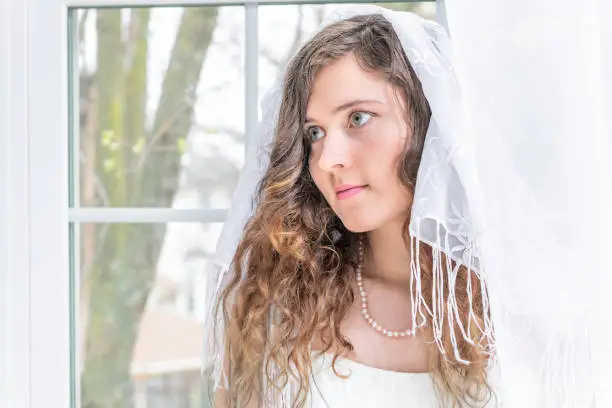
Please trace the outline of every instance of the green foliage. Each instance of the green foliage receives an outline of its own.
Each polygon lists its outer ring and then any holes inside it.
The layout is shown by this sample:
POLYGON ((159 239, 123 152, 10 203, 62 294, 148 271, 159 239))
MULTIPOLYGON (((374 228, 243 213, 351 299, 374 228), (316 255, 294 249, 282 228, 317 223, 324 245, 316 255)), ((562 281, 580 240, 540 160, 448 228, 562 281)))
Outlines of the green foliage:
POLYGON ((182 154, 186 152, 187 148, 187 142, 185 137, 181 137, 177 139, 177 149, 180 154, 182 154))

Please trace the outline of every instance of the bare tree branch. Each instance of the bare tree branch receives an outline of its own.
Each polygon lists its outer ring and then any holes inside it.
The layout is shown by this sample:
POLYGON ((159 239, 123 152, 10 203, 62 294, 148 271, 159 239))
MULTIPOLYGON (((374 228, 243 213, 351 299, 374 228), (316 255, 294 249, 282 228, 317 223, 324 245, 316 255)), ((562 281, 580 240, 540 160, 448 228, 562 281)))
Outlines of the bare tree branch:
POLYGON ((297 22, 295 28, 294 36, 293 41, 290 47, 284 62, 283 65, 286 65, 291 57, 297 52, 301 44, 303 37, 304 12, 303 5, 298 5, 298 15, 297 22))
POLYGON ((298 15, 292 42, 287 51, 282 59, 275 57, 270 49, 261 48, 258 55, 266 60, 279 71, 288 64, 290 59, 298 50, 302 42, 304 33, 303 27, 304 21, 304 9, 302 5, 299 5, 297 11, 298 11, 298 15))
POLYGON ((186 102, 180 104, 175 111, 171 115, 164 119, 164 122, 159 125, 156 133, 149 138, 142 151, 137 165, 135 170, 138 174, 143 170, 146 163, 149 157, 148 157, 155 149, 156 144, 158 144, 177 121, 181 119, 184 114, 192 108, 193 102, 190 103, 186 102))
POLYGON ((238 142, 244 142, 244 132, 225 126, 211 126, 199 124, 193 124, 193 130, 196 131, 212 134, 220 133, 229 135, 233 139, 238 142))
POLYGON ((283 66, 283 60, 278 59, 272 55, 272 54, 269 49, 261 48, 259 52, 259 56, 264 58, 265 59, 272 65, 276 68, 279 69, 283 66))

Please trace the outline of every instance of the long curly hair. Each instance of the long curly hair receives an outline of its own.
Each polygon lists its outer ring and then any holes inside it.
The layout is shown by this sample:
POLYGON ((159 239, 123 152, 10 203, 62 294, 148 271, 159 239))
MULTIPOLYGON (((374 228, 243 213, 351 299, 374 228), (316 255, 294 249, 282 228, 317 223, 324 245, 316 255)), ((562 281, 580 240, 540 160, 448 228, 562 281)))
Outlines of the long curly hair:
MULTIPOLYGON (((230 279, 218 298, 217 309, 223 316, 227 355, 225 364, 228 386, 225 397, 230 407, 242 406, 252 399, 258 400, 271 391, 279 393, 291 380, 297 383, 297 398, 292 406, 303 407, 308 398, 312 365, 311 344, 315 339, 322 344, 323 352, 334 352, 335 359, 352 351, 352 345, 339 329, 356 297, 352 287, 356 279, 357 252, 360 235, 347 230, 329 206, 311 178, 308 165, 310 142, 303 129, 310 92, 318 71, 334 61, 352 52, 363 70, 381 73, 396 89, 405 102, 405 118, 411 129, 412 136, 398 162, 398 176, 404 186, 413 193, 431 115, 431 110, 420 83, 390 22, 380 15, 361 15, 331 24, 315 35, 290 62, 284 81, 283 94, 268 168, 258 187, 254 214, 248 222, 231 264, 230 279)), ((470 278, 474 293, 480 293, 480 282, 462 267, 457 275, 455 294, 463 323, 471 326, 472 341, 468 342, 457 332, 458 349, 468 365, 454 360, 448 325, 443 336, 444 354, 433 344, 427 361, 440 403, 445 406, 473 406, 483 400, 483 390, 490 391, 486 377, 487 358, 477 325, 469 316, 469 299, 465 289, 470 278)), ((426 305, 432 310, 432 248, 421 243, 418 258, 421 265, 421 286, 426 305)), ((471 307, 481 325, 487 312, 475 298, 471 307)), ((431 316, 418 333, 429 341, 433 338, 431 316)), ((409 248, 408 227, 404 241, 409 248)))

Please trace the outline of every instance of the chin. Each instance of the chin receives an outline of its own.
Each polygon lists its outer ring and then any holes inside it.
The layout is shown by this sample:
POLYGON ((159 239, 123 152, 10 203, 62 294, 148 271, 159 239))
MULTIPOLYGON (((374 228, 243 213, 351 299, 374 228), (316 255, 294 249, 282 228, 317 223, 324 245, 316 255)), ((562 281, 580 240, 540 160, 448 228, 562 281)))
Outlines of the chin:
POLYGON ((362 227, 364 226, 353 226, 344 224, 345 228, 351 232, 354 233, 364 233, 368 232, 372 230, 372 228, 362 227))
POLYGON ((357 217, 343 217, 339 216, 339 217, 343 224, 345 228, 351 232, 356 233, 362 233, 371 231, 376 229, 379 225, 371 220, 358 219, 357 217))

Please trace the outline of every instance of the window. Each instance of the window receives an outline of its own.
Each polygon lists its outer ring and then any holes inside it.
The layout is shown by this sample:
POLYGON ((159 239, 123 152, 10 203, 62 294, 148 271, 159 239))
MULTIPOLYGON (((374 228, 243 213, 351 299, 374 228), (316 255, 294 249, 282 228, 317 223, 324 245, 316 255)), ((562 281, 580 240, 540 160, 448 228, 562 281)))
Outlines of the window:
MULTIPOLYGON (((9 381, 0 392, 0 406, 46 408, 84 407, 206 407, 199 379, 203 332, 204 288, 211 283, 211 260, 243 161, 259 119, 259 101, 298 44, 311 34, 333 3, 292 4, 225 2, 150 0, 145 7, 118 0, 33 0, 29 3, 11 0, 0 11, 0 53, 9 64, 0 64, 0 83, 7 91, 0 98, 0 142, 0 198, 0 260, 8 269, 0 275, 0 288, 9 313, 0 316, 0 322, 10 335, 0 337, 0 350, 11 350, 0 361, 9 381)), ((388 7, 410 9, 434 19, 434 2, 384 3, 388 7)))

